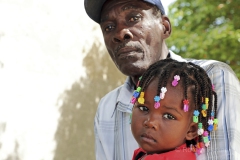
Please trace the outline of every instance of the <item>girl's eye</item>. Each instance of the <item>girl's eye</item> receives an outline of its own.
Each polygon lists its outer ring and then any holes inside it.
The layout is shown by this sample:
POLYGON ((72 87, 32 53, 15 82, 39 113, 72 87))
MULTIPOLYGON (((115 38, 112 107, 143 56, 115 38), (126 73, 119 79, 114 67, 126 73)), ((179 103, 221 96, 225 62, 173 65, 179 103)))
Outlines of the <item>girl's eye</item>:
POLYGON ((141 111, 148 112, 149 110, 147 107, 143 106, 139 106, 139 108, 141 111))
POLYGON ((170 114, 167 113, 163 115, 163 118, 173 120, 175 120, 175 117, 170 114))
POLYGON ((108 25, 105 29, 106 32, 108 32, 114 29, 115 27, 112 25, 108 25))

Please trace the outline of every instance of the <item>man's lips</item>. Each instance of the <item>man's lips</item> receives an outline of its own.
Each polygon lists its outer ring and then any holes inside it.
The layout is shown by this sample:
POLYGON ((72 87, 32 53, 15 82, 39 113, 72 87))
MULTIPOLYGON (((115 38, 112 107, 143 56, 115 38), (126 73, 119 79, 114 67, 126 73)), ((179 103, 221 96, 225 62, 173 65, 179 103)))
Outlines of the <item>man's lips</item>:
POLYGON ((150 135, 145 133, 141 135, 142 140, 148 142, 152 142, 150 143, 155 142, 157 141, 150 135))
POLYGON ((138 52, 139 50, 135 48, 131 47, 124 47, 120 49, 120 51, 119 49, 117 53, 117 57, 120 57, 121 59, 121 56, 126 56, 132 52, 138 52))
POLYGON ((118 46, 114 49, 115 56, 118 57, 125 57, 129 55, 134 52, 136 53, 137 52, 143 52, 143 50, 139 44, 137 43, 131 43, 127 42, 129 43, 123 43, 118 46))

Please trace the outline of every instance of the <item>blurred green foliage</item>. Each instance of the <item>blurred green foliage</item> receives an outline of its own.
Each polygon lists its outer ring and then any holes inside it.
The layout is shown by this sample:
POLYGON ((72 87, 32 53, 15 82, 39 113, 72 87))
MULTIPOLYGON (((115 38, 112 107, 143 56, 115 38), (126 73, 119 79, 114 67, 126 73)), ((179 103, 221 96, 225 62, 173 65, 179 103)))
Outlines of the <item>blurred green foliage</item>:
POLYGON ((176 53, 186 58, 209 59, 213 59, 221 61, 226 63, 230 65, 240 79, 240 0, 177 0, 169 6, 169 11, 168 15, 170 19, 172 26, 172 34, 167 41, 169 48, 176 53))

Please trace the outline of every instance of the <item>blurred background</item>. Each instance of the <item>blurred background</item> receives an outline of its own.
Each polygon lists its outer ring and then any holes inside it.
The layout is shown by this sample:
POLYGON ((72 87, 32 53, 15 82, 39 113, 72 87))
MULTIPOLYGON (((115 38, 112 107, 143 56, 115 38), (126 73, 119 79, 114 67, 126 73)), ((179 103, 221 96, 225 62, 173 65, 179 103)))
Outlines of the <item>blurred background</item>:
MULTIPOLYGON (((71 0, 67 1, 57 0, 0 0, 0 160, 80 160, 84 159, 95 160, 94 144, 93 121, 98 102, 109 91, 123 83, 126 77, 121 74, 110 59, 104 45, 99 26, 88 18, 84 9, 83 0, 71 0)), ((199 0, 194 1, 186 0, 169 1, 162 1, 172 22, 173 32, 167 43, 173 51, 185 57, 215 59, 229 63, 240 78, 240 8, 240 0, 209 1, 199 0)))

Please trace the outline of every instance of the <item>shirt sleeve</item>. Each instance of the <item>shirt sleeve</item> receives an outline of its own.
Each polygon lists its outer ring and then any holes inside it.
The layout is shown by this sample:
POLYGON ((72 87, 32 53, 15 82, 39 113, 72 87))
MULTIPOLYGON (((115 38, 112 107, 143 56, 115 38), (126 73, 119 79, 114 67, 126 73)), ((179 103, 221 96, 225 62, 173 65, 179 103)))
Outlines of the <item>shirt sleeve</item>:
POLYGON ((228 65, 220 62, 218 62, 208 66, 210 67, 206 70, 212 82, 215 87, 215 90, 217 94, 218 99, 217 100, 217 117, 219 121, 218 125, 218 129, 214 132, 211 133, 211 141, 210 145, 207 149, 207 159, 230 160, 235 160, 240 159, 240 100, 240 83, 234 72, 232 70, 228 65))

